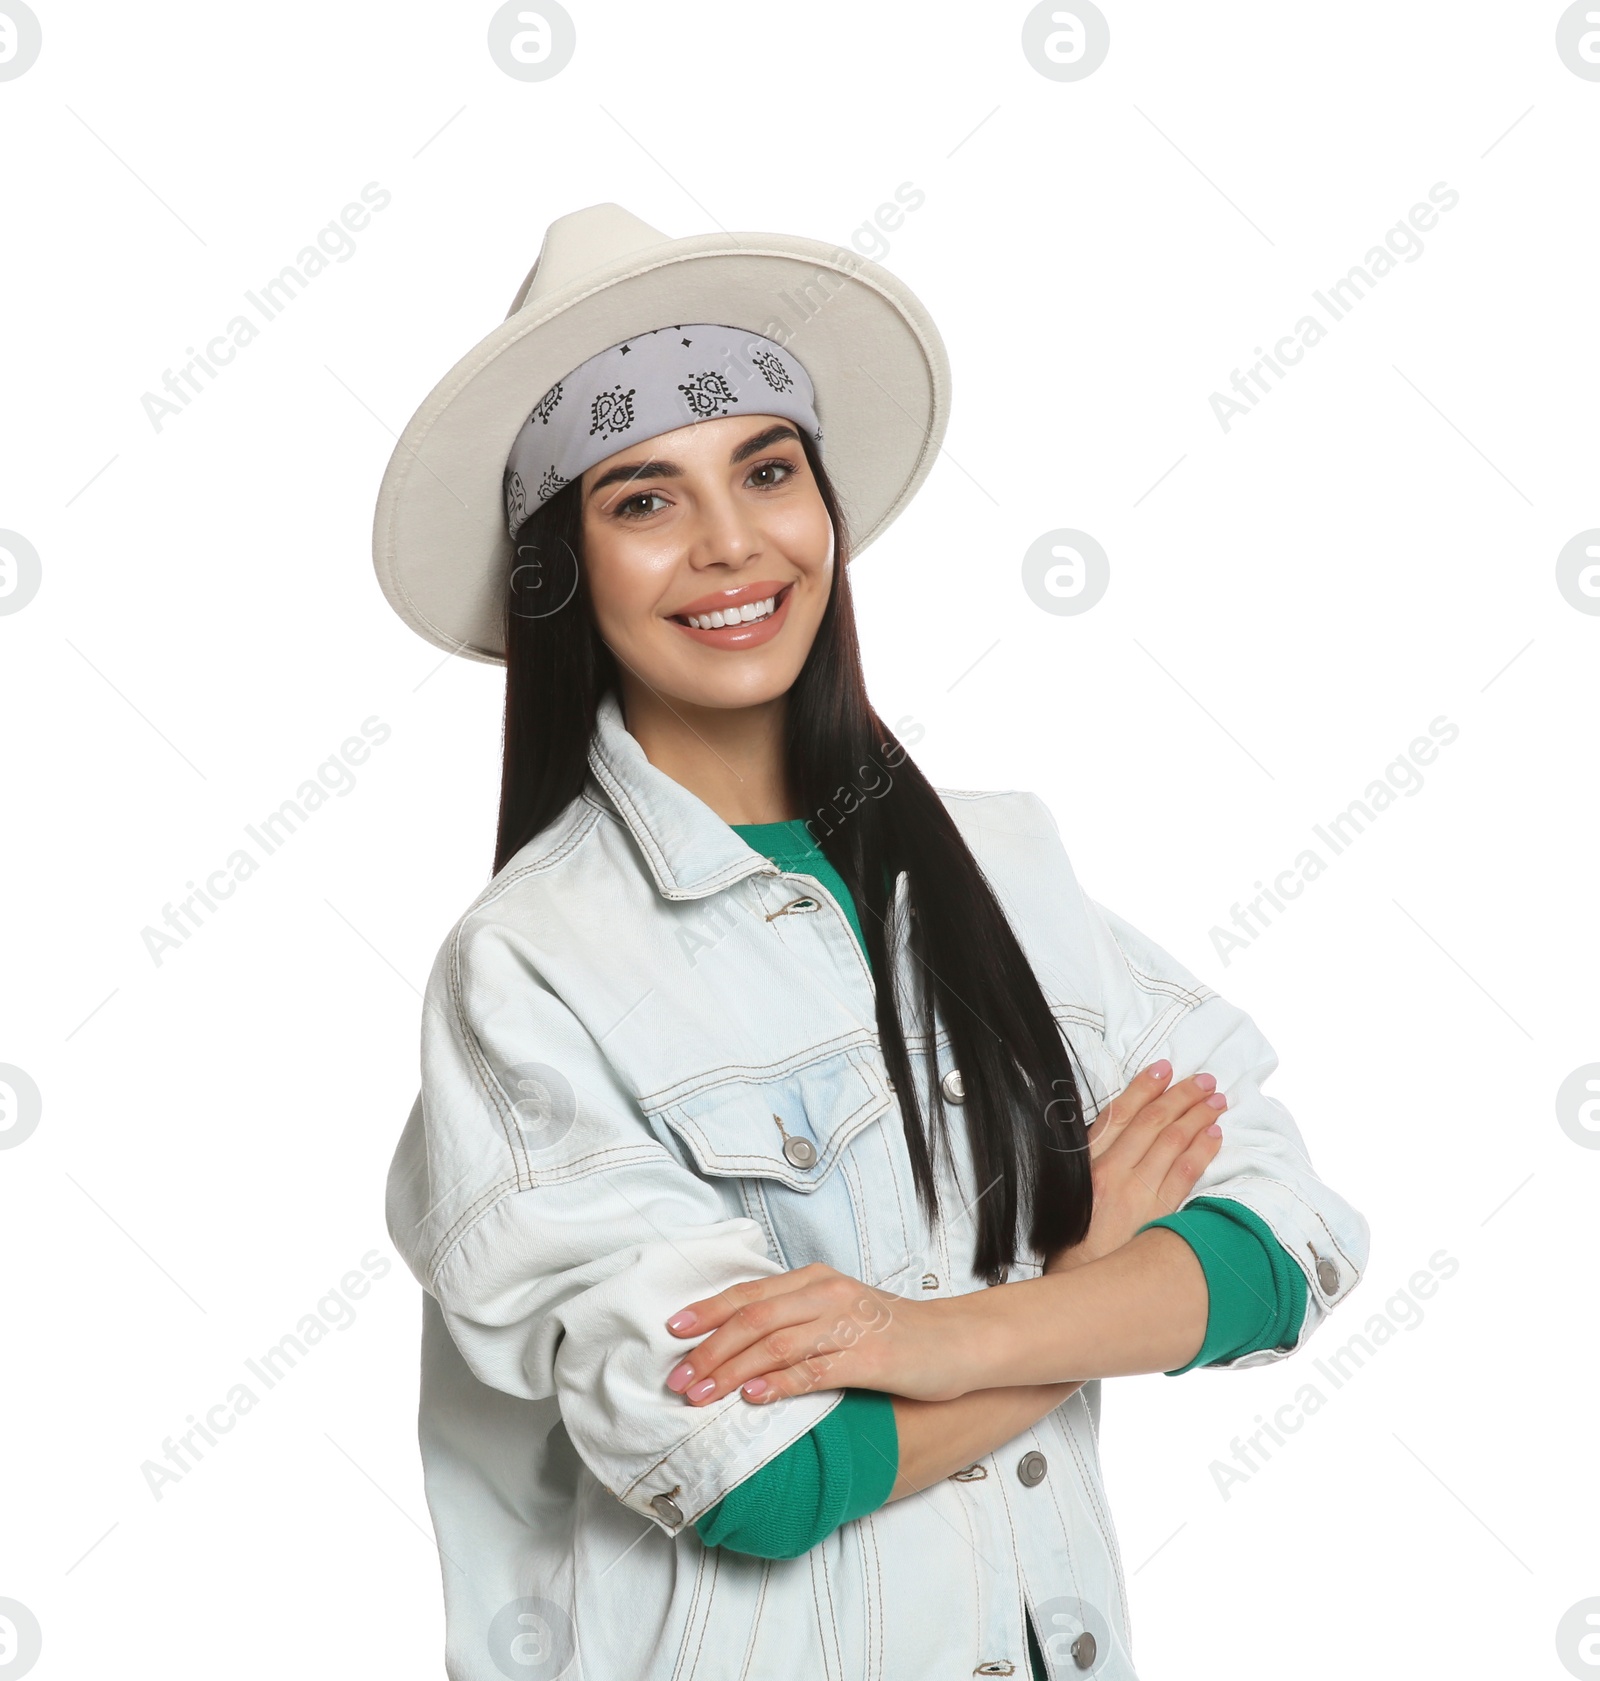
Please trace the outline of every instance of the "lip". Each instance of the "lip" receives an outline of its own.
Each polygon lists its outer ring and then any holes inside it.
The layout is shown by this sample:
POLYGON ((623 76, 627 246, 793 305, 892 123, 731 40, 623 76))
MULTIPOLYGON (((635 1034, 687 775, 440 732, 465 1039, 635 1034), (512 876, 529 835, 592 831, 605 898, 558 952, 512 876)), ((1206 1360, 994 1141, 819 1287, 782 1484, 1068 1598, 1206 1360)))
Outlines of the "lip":
POLYGON ((776 636, 785 623, 794 585, 766 581, 706 596, 686 605, 668 619, 682 634, 705 646, 722 650, 743 651, 760 645, 776 636), (699 629, 683 623, 681 617, 692 613, 697 616, 738 607, 751 602, 763 600, 770 596, 777 597, 773 613, 758 621, 715 629, 699 629))
POLYGON ((760 601, 777 594, 787 586, 775 580, 761 580, 736 588, 712 593, 680 606, 671 616, 675 618, 691 615, 703 615, 760 601))

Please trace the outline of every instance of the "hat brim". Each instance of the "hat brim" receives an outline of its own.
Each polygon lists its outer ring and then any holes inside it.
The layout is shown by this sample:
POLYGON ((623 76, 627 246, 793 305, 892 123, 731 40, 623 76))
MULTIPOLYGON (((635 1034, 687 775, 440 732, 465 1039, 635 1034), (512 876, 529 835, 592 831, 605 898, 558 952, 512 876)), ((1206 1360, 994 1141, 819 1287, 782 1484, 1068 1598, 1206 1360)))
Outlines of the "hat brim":
POLYGON ((373 554, 382 593, 402 619, 434 646, 481 662, 504 663, 502 612, 513 549, 505 525, 501 476, 513 439, 536 399, 583 360, 638 333, 681 322, 714 322, 757 332, 790 348, 812 379, 827 471, 840 499, 854 553, 872 543, 904 508, 932 466, 944 434, 949 408, 949 366, 938 331, 914 295, 883 268, 847 250, 792 236, 716 234, 662 242, 606 266, 514 313, 451 369, 408 422, 385 471, 374 516, 373 554))

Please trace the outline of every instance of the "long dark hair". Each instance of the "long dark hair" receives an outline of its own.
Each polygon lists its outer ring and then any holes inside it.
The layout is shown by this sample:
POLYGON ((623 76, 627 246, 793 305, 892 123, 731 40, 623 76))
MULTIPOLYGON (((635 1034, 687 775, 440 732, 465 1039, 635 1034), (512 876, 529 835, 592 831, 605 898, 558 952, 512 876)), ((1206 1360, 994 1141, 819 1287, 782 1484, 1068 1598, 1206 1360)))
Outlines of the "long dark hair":
MULTIPOLYGON (((947 1144, 946 1097, 936 1073, 934 1023, 943 1024, 964 1089, 963 1113, 976 1185, 974 1272, 999 1283, 1016 1262, 1021 1232, 1036 1257, 1082 1241, 1089 1228, 1092 1198, 1084 1114, 1070 1051, 997 898, 942 801, 868 702, 848 582, 846 530, 834 491, 810 439, 801 434, 805 454, 837 536, 834 582, 815 641, 787 699, 788 770, 813 834, 855 898, 877 987, 877 1022, 883 1059, 899 1100, 914 1183, 926 1216, 937 1208, 933 1150, 947 1144), (890 958, 891 885, 902 870, 908 876, 910 996, 902 999, 890 958), (915 1074, 901 1013, 911 1022, 923 1079, 915 1074)), ((599 700, 618 681, 615 662, 596 630, 583 566, 580 479, 552 496, 519 527, 506 601, 505 640, 507 667, 503 775, 495 871, 582 792, 599 700)))

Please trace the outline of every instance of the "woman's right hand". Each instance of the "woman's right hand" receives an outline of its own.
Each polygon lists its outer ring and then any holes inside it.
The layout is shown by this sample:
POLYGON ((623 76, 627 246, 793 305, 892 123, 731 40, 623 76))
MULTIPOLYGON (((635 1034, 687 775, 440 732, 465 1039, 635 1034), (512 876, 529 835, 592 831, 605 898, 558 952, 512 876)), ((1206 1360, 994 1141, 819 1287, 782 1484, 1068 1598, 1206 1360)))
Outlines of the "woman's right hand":
POLYGON ((1215 1090, 1216 1079, 1203 1072, 1169 1085, 1172 1065, 1164 1058, 1142 1072, 1094 1118, 1088 1129, 1094 1201, 1090 1230, 1083 1243, 1050 1256, 1043 1269, 1046 1274, 1085 1265, 1122 1247, 1144 1223, 1180 1208, 1222 1144, 1219 1117, 1227 1099, 1215 1090))

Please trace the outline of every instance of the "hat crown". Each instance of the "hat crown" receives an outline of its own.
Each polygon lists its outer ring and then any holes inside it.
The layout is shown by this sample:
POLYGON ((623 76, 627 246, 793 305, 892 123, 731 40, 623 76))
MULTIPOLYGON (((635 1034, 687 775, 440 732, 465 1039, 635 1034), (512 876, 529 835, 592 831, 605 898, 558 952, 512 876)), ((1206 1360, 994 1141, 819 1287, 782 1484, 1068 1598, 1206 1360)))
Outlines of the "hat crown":
POLYGON ((508 311, 508 318, 550 296, 587 275, 649 247, 669 242, 668 237, 615 203, 608 202, 590 206, 558 218, 548 226, 538 257, 508 311))

